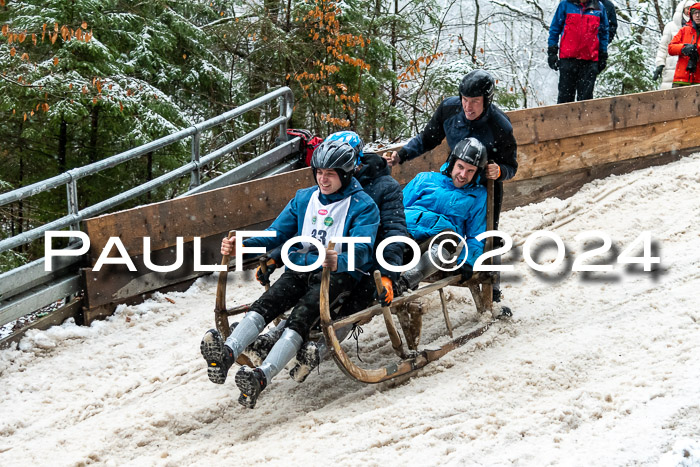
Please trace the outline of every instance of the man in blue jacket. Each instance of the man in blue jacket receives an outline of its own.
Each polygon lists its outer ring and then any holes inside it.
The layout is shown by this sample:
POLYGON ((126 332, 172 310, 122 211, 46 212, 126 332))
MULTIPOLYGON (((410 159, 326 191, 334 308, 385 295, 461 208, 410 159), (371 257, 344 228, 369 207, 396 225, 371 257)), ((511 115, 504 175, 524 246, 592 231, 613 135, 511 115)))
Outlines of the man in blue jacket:
POLYGON ((486 150, 479 140, 469 137, 456 144, 447 161, 441 168, 441 172, 422 172, 404 187, 404 204, 409 233, 419 243, 443 232, 453 232, 466 240, 467 250, 455 248, 442 254, 438 254, 439 244, 434 244, 432 249, 424 254, 417 266, 403 273, 399 281, 401 289, 415 289, 422 279, 437 271, 441 264, 440 256, 447 258, 448 254, 457 256, 458 263, 467 257, 461 268, 463 279, 467 280, 472 276, 474 263, 483 252, 483 242, 475 240, 477 236, 486 231, 486 210, 487 192, 485 187, 478 182, 483 173, 487 157, 486 150))
MULTIPOLYGON (((350 270, 347 245, 338 244, 335 250, 327 249, 324 264, 332 270, 329 291, 329 300, 333 300, 341 293, 352 289, 362 275, 373 264, 372 252, 379 222, 378 208, 353 176, 356 162, 355 151, 347 143, 331 141, 322 143, 315 151, 311 161, 317 186, 300 190, 268 229, 276 233, 276 237, 256 237, 245 240, 245 247, 274 248, 297 236, 311 236, 327 246, 332 237, 368 237, 370 242, 354 244, 354 270, 350 270)), ((214 383, 223 384, 230 368, 247 346, 253 342, 265 326, 286 310, 293 307, 283 333, 258 368, 241 367, 234 378, 241 392, 238 402, 245 407, 254 408, 260 393, 298 352, 310 329, 319 318, 320 274, 319 265, 314 271, 300 272, 289 269, 251 306, 249 311, 224 342, 221 335, 214 329, 209 330, 202 339, 200 350, 207 363, 209 379, 214 383)), ((308 266, 317 263, 319 252, 311 244, 297 243, 289 249, 289 260, 298 266, 308 266)), ((222 255, 231 254, 235 238, 222 240, 222 255)))
MULTIPOLYGON (((358 164, 354 175, 364 190, 376 204, 379 210, 380 222, 375 243, 375 247, 387 238, 395 236, 408 236, 404 211, 402 190, 398 182, 392 178, 386 160, 377 154, 363 151, 364 145, 358 134, 352 131, 341 131, 329 135, 324 141, 342 141, 353 147, 357 156, 358 164)), ((378 298, 386 307, 392 303, 394 292, 394 283, 399 279, 399 273, 387 270, 377 262, 375 253, 374 262, 369 271, 377 270, 381 271, 384 290, 382 297, 376 297, 376 288, 372 275, 364 275, 344 302, 337 316, 346 316, 370 306, 378 298)), ((290 371, 290 376, 298 382, 303 382, 311 371, 318 365, 328 351, 322 339, 320 342, 306 341, 297 355, 297 363, 290 371)), ((280 337, 282 323, 277 327, 258 337, 244 353, 252 361, 258 361, 265 358, 273 344, 280 337)), ((399 266, 403 264, 404 245, 398 241, 384 247, 383 256, 387 263, 394 266, 399 266)), ((272 261, 268 263, 268 272, 261 276, 261 284, 269 283, 270 270, 276 268, 279 261, 277 252, 272 252, 272 261)))
MULTIPOLYGON (((495 81, 491 74, 483 70, 473 70, 464 76, 459 86, 459 96, 449 97, 442 102, 422 132, 414 137, 397 152, 393 152, 385 156, 391 165, 402 163, 420 156, 437 147, 445 138, 451 150, 455 149, 456 144, 468 137, 473 137, 479 140, 486 148, 488 163, 479 182, 485 185, 486 179, 494 180, 494 229, 498 229, 503 193, 503 182, 514 177, 518 169, 517 154, 517 145, 510 120, 493 102, 495 90, 495 81)), ((498 278, 494 284, 494 301, 500 301, 501 296, 498 278)), ((500 256, 493 260, 498 264, 500 256)))
POLYGON ((548 44, 548 64, 554 71, 559 70, 560 74, 558 89, 558 103, 564 103, 592 99, 594 86, 597 75, 607 66, 607 49, 609 41, 609 26, 606 8, 597 0, 562 0, 558 7, 551 22, 548 44))

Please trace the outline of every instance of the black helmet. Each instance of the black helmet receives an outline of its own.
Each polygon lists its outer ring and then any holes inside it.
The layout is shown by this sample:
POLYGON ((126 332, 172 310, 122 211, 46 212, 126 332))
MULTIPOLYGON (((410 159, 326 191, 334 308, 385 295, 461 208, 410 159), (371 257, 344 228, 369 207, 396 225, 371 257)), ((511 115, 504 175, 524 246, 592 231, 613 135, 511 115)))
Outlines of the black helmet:
POLYGON ((460 84, 459 89, 460 95, 464 97, 475 97, 484 96, 484 110, 492 103, 495 89, 495 80, 489 73, 483 70, 474 70, 465 75, 460 84))
POLYGON ((354 148, 349 144, 342 141, 335 140, 333 141, 324 141, 317 147, 312 156, 310 164, 316 176, 316 169, 334 169, 338 174, 342 183, 342 189, 347 187, 353 175, 357 160, 357 156, 354 148))
POLYGON ((443 174, 450 176, 456 160, 459 159, 467 163, 477 167, 478 171, 479 171, 485 168, 487 163, 487 152, 485 146, 477 139, 473 137, 468 137, 458 142, 453 150, 450 154, 447 161, 448 165, 443 174))

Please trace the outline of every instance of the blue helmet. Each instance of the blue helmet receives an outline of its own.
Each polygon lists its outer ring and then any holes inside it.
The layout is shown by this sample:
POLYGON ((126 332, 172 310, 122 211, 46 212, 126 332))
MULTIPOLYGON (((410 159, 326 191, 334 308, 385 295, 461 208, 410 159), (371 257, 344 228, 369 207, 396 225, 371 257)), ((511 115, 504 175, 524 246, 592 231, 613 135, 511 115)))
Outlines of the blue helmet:
POLYGON ((341 131, 332 134, 327 137, 324 141, 341 141, 349 144, 354 150, 358 160, 364 156, 363 151, 364 144, 362 140, 356 132, 350 131, 341 131))

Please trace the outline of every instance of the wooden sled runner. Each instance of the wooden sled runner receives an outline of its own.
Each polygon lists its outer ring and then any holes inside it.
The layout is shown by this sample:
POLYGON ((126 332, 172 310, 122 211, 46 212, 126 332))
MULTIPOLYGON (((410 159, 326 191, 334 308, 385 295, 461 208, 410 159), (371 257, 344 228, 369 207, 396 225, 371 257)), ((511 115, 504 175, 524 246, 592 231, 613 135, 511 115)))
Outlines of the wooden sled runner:
MULTIPOLYGON (((421 368, 486 332, 501 316, 493 317, 492 289, 493 275, 489 273, 477 272, 469 281, 463 282, 460 275, 444 277, 414 291, 394 299, 390 307, 375 305, 359 312, 333 321, 331 317, 331 305, 329 295, 330 270, 323 268, 320 298, 320 319, 321 329, 327 345, 335 362, 346 375, 365 383, 379 383, 403 376, 410 376, 421 368), (392 346, 396 354, 400 357, 399 361, 378 369, 364 369, 353 363, 341 346, 336 331, 350 325, 368 323, 373 317, 382 314, 392 346), (439 291, 447 332, 452 339, 437 349, 417 350, 422 319, 420 310, 411 310, 410 304, 419 298, 435 291, 439 291), (482 314, 488 313, 490 318, 485 324, 465 334, 455 338, 447 310, 446 300, 443 289, 453 285, 461 285, 469 288, 478 312, 482 314), (404 344, 394 323, 391 309, 397 311, 408 349, 404 349, 404 344)), ((220 272, 217 287, 215 311, 215 326, 225 339, 230 335, 229 317, 248 311, 250 305, 243 305, 227 309, 225 301, 227 272, 220 272)), ((487 184, 487 230, 494 230, 493 181, 489 180, 487 184)), ((374 271, 374 277, 378 292, 382 290, 380 271, 374 271)), ((492 238, 487 238, 484 252, 492 250, 492 238)), ((252 365, 243 354, 238 360, 239 364, 252 365)), ((228 265, 229 257, 224 255, 221 265, 228 265)))

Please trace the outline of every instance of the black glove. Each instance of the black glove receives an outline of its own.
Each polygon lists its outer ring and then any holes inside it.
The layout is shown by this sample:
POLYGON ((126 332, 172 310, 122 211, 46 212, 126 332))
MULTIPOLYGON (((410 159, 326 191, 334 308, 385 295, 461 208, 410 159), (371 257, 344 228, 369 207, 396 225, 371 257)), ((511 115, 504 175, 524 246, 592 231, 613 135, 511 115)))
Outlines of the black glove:
POLYGON ((686 71, 693 73, 696 71, 699 57, 698 51, 696 45, 692 44, 687 44, 682 47, 681 54, 688 56, 689 58, 686 68, 686 71))
POLYGON ((603 51, 599 52, 598 61, 598 71, 599 73, 603 71, 606 68, 608 55, 607 52, 601 52, 603 51))
POLYGON ((681 50, 681 54, 687 56, 691 58, 695 57, 697 61, 698 53, 697 46, 694 44, 685 44, 681 50))
POLYGON ((663 71, 665 67, 664 65, 659 65, 655 70, 652 77, 653 80, 657 80, 660 78, 663 71))
POLYGON ((264 286, 270 284, 270 277, 277 267, 276 261, 272 258, 269 258, 265 260, 266 267, 266 271, 264 273, 263 270, 262 265, 258 266, 256 273, 256 279, 264 286))
POLYGON ((549 46, 548 49, 548 63, 549 67, 555 71, 557 71, 559 67, 558 51, 559 51, 558 47, 556 46, 549 46))
POLYGON ((461 272, 462 280, 465 281, 470 280, 473 275, 473 267, 470 263, 465 263, 461 268, 461 272))

